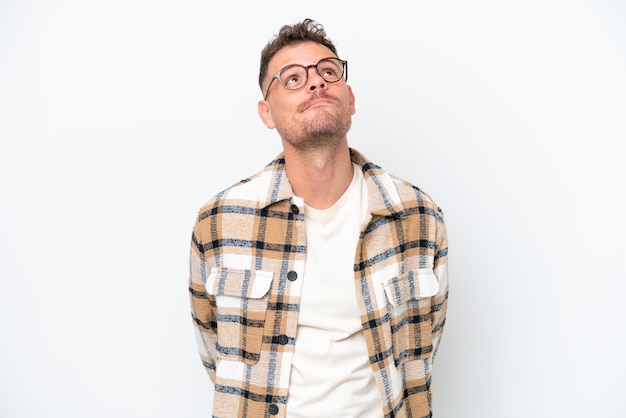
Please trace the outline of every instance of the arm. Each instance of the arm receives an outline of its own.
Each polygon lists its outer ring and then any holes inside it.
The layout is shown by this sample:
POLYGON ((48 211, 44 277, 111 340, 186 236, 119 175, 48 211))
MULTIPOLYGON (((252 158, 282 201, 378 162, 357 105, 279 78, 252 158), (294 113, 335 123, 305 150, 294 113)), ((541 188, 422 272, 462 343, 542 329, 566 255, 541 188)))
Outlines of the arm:
POLYGON ((197 220, 192 234, 190 256, 190 270, 189 285, 191 312, 198 349, 204 366, 212 381, 215 382, 215 352, 217 332, 215 312, 205 288, 207 268, 205 260, 205 256, 199 220, 197 220))
POLYGON ((433 349, 433 359, 435 355, 440 342, 446 320, 449 284, 448 283, 448 243, 446 230, 442 216, 437 222, 436 235, 436 250, 434 262, 434 272, 439 282, 439 292, 432 298, 431 309, 432 333, 433 349))

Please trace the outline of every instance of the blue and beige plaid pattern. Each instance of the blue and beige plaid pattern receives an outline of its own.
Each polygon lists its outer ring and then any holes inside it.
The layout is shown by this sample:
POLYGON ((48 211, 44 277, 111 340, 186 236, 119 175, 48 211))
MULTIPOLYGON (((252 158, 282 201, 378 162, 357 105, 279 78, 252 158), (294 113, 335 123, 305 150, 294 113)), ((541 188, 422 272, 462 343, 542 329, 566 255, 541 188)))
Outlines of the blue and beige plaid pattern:
MULTIPOLYGON (((280 155, 261 172, 218 194, 200 209, 194 228, 191 246, 189 287, 192 313, 201 359, 214 384, 213 417, 284 417, 291 361, 294 348, 306 250, 303 201, 294 195, 285 173, 284 157, 280 155)), ((351 148, 351 160, 361 167, 368 189, 369 216, 362 229, 354 261, 354 282, 367 346, 385 417, 406 417, 419 418, 431 416, 431 366, 445 323, 448 293, 447 262, 447 239, 442 212, 426 194, 416 187, 390 175, 351 148)))

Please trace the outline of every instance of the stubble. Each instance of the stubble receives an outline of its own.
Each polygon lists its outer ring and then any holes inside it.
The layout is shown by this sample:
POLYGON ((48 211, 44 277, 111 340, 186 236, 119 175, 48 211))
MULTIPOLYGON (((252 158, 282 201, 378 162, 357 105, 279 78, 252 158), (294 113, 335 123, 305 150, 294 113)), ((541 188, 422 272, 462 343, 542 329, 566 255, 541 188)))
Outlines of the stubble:
POLYGON ((342 106, 339 100, 329 96, 322 92, 312 97, 306 102, 297 107, 297 117, 278 126, 277 129, 283 140, 288 143, 295 149, 302 152, 335 148, 344 140, 351 125, 351 112, 349 108, 342 106), (317 106, 314 102, 320 98, 334 102, 327 105, 317 106), (339 107, 331 106, 331 104, 339 105, 339 107))

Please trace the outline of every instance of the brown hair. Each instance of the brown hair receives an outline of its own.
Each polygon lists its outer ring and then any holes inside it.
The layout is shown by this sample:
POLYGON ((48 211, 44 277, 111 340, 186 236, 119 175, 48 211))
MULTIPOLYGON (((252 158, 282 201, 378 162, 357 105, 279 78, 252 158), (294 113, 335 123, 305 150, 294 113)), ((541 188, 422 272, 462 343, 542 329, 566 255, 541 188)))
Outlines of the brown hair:
POLYGON ((261 53, 260 69, 259 74, 259 86, 263 91, 263 82, 267 74, 268 66, 269 62, 278 51, 287 46, 306 41, 312 41, 324 45, 334 53, 338 57, 336 48, 332 42, 327 36, 323 26, 312 19, 307 18, 301 22, 293 25, 286 25, 282 26, 279 32, 271 41, 266 44, 261 53))

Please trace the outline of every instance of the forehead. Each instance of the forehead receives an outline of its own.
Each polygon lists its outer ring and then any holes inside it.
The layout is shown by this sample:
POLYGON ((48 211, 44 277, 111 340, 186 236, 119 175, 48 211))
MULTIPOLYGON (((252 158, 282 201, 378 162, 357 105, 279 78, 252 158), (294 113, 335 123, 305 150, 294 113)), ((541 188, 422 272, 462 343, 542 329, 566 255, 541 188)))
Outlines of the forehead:
POLYGON ((273 74, 277 72, 282 68, 288 65, 293 64, 309 65, 317 63, 320 59, 335 56, 335 54, 329 49, 323 45, 313 42, 307 41, 284 47, 277 52, 272 58, 268 64, 268 73, 273 74))

